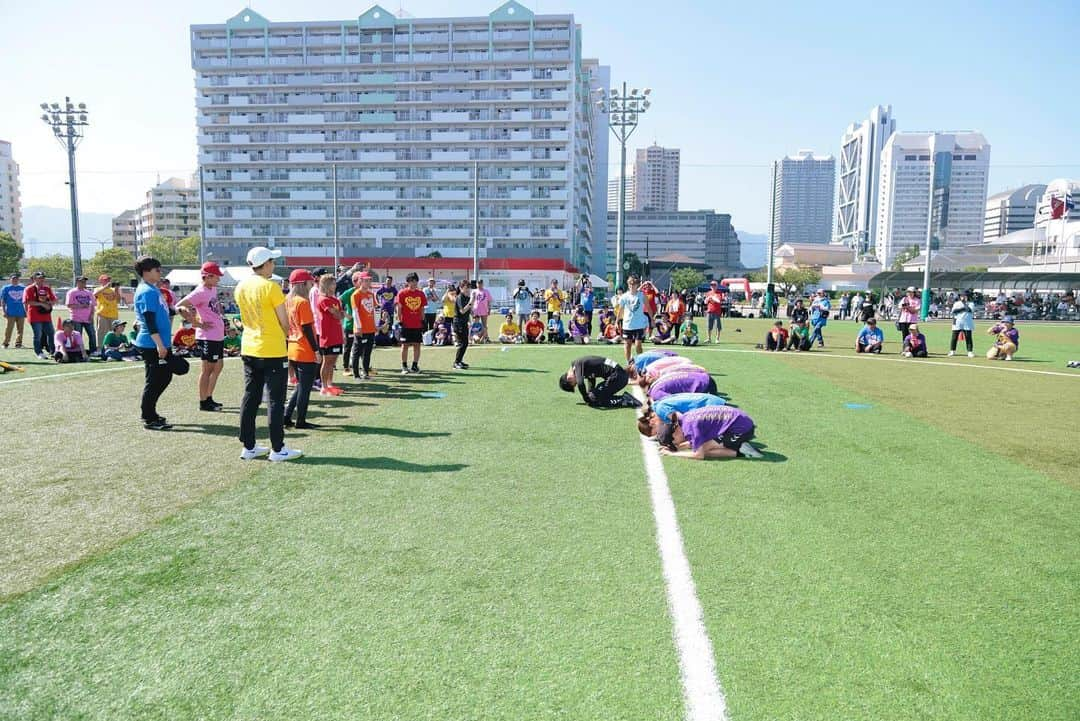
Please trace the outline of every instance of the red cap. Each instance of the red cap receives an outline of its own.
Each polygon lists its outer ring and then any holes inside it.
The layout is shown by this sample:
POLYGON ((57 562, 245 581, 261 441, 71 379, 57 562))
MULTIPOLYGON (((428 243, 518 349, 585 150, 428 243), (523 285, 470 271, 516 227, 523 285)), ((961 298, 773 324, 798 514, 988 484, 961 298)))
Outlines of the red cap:
POLYGON ((220 277, 224 275, 217 263, 213 262, 204 262, 201 267, 201 274, 205 276, 208 275, 214 275, 220 277))
POLYGON ((371 274, 366 272, 362 272, 358 275, 360 279, 371 279, 371 274))
POLYGON ((314 276, 307 269, 297 269, 292 271, 289 277, 289 283, 292 284, 307 282, 314 282, 315 280, 314 276))

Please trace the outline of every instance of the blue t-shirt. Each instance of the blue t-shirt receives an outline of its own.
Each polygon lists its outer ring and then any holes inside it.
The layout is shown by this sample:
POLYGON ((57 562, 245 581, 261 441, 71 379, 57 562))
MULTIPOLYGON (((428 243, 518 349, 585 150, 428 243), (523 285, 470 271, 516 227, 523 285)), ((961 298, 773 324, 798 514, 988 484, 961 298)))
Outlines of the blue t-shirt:
POLYGON ((621 295, 618 300, 623 321, 622 325, 624 330, 639 330, 647 328, 649 323, 644 311, 645 298, 643 293, 639 291, 635 294, 628 292, 621 295))
POLYGON ((514 305, 516 314, 521 315, 528 315, 532 308, 533 299, 529 291, 525 288, 519 287, 515 292, 513 296, 514 305))
POLYGON ((827 323, 827 317, 823 315, 822 311, 831 311, 831 301, 826 297, 814 301, 811 308, 811 320, 813 325, 825 326, 827 323))
POLYGON ((862 345, 869 345, 873 343, 879 343, 883 342, 883 331, 879 328, 866 326, 860 331, 857 342, 862 345))
POLYGON ((10 317, 26 317, 26 308, 23 301, 25 286, 18 284, 6 284, 0 291, 0 296, 2 296, 6 315, 10 317))
POLYGON ((137 320, 140 326, 139 332, 134 341, 136 347, 150 349, 155 347, 146 318, 151 315, 155 320, 158 333, 162 343, 168 349, 171 345, 171 319, 166 305, 159 289, 142 281, 137 287, 134 298, 134 307, 137 320))
POLYGON ((719 396, 703 393, 678 393, 663 398, 653 403, 652 408, 661 422, 670 424, 672 412, 684 413, 693 409, 711 406, 725 405, 725 400, 719 396))
POLYGON ((580 301, 583 309, 586 313, 594 311, 594 294, 590 291, 583 291, 580 297, 580 301))
POLYGON ((633 365, 638 373, 643 373, 646 368, 652 363, 667 357, 678 355, 676 352, 668 350, 651 350, 642 353, 636 356, 633 361, 633 365))

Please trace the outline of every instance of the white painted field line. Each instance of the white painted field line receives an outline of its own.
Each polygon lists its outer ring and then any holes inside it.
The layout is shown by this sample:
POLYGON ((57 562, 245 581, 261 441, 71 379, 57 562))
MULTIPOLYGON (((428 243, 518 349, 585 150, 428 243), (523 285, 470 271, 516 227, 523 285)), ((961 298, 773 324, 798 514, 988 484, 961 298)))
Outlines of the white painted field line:
POLYGON ((143 369, 144 366, 141 360, 137 363, 132 362, 122 363, 113 367, 103 368, 99 368, 91 370, 52 374, 7 380, 0 380, 0 385, 31 382, 36 381, 58 379, 84 375, 111 372, 136 368, 143 369))
MULTIPOLYGON (((641 442, 657 531, 657 543, 660 554, 669 608, 672 617, 685 705, 685 718, 689 721, 727 721, 726 701, 717 677, 713 648, 704 624, 703 613, 686 555, 668 482, 657 446, 642 435, 641 442)), ((634 393, 638 400, 644 401, 644 394, 635 386, 634 393)))

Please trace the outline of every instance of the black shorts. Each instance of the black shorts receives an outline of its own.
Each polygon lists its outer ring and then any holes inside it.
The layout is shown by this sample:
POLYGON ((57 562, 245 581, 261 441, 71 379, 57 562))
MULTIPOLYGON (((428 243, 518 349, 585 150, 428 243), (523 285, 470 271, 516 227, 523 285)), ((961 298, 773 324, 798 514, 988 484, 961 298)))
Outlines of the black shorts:
POLYGON ((320 347, 320 351, 323 356, 332 355, 340 355, 343 350, 343 345, 336 345, 334 346, 320 347))
POLYGON ((639 341, 643 340, 647 329, 643 328, 642 329, 630 330, 624 329, 622 334, 623 340, 628 342, 633 341, 639 341))
POLYGON ((401 328, 401 342, 404 344, 418 344, 422 343, 423 330, 420 328, 401 328))
POLYGON ((726 449, 737 451, 743 443, 748 442, 755 437, 755 427, 753 425, 748 431, 740 433, 724 433, 718 440, 726 449))
POLYGON ((224 356, 224 341, 198 340, 197 345, 198 354, 204 361, 211 362, 216 362, 222 360, 224 356))

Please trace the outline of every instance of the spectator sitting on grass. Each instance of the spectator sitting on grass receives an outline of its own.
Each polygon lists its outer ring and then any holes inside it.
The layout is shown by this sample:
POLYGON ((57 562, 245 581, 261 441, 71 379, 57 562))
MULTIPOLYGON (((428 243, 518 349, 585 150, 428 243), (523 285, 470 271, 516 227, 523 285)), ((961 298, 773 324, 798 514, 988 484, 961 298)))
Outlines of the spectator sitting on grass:
POLYGON ((755 425, 750 417, 740 409, 729 406, 700 407, 683 413, 673 412, 669 423, 657 435, 662 454, 678 456, 701 460, 711 459, 752 458, 761 458, 762 454, 748 442, 754 437, 755 425))
POLYGON ((555 311, 550 317, 547 328, 547 339, 549 343, 565 344, 565 328, 559 312, 555 311))
POLYGON ((787 350, 804 351, 810 351, 812 347, 810 339, 810 331, 805 321, 793 321, 789 331, 789 340, 787 350))
POLYGON ((578 305, 571 320, 571 332, 572 342, 579 344, 588 344, 590 341, 590 320, 583 307, 578 305))
POLYGON ((392 326, 389 314, 385 311, 381 311, 379 323, 376 329, 375 340, 375 345, 381 347, 391 346, 395 345, 392 333, 392 326))
POLYGON ((105 334, 102 340, 101 353, 103 360, 123 361, 136 359, 140 357, 139 351, 132 346, 125 332, 126 322, 119 320, 114 320, 111 324, 111 330, 105 334))
POLYGON ((478 317, 474 317, 469 329, 470 338, 470 342, 478 344, 484 342, 485 336, 484 322, 478 317))
POLYGON ((988 350, 986 355, 987 359, 995 359, 1009 361, 1013 360, 1013 354, 1017 351, 1019 342, 1019 332, 1014 326, 1014 320, 1012 316, 1005 316, 1000 323, 993 326, 987 333, 996 336, 994 345, 988 350))
POLYGON ((235 357, 239 356, 241 348, 241 337, 237 328, 233 325, 229 325, 226 330, 226 335, 223 342, 225 355, 229 357, 235 357))
POLYGON ((544 343, 545 324, 540 320, 540 313, 537 311, 533 311, 530 316, 524 327, 525 337, 525 342, 531 344, 544 343))
POLYGON ((863 328, 858 335, 856 346, 857 353, 881 353, 883 348, 884 335, 882 330, 877 327, 876 319, 873 316, 867 319, 863 328))
POLYGON ((190 322, 184 321, 181 327, 175 333, 172 340, 173 350, 174 355, 185 357, 192 355, 197 344, 196 333, 190 322))
POLYGON ((62 322, 61 329, 55 333, 54 342, 55 351, 53 358, 57 363, 68 363, 87 362, 88 356, 83 341, 82 333, 75 330, 75 325, 73 321, 65 318, 62 322))
POLYGON ((654 344, 663 345, 669 345, 675 343, 675 338, 672 332, 672 327, 667 318, 662 317, 658 317, 654 325, 654 331, 651 340, 654 344))
POLYGON ((771 329, 766 333, 764 349, 768 351, 782 351, 786 350, 788 343, 789 333, 783 326, 783 321, 777 319, 771 329))
POLYGON ((514 344, 522 342, 521 334, 521 330, 515 321, 513 313, 508 312, 505 317, 504 322, 500 325, 499 338, 500 343, 507 343, 514 344))
POLYGON ((697 346, 699 343, 699 336, 698 327, 691 316, 687 316, 679 329, 679 335, 682 345, 687 346, 697 346))
POLYGON ((919 330, 917 322, 909 324, 909 334, 903 339, 902 355, 909 358, 914 357, 923 358, 927 357, 927 349, 925 336, 919 330))

